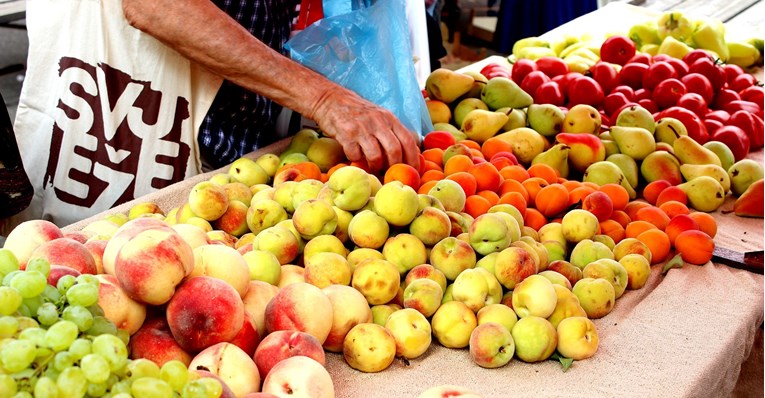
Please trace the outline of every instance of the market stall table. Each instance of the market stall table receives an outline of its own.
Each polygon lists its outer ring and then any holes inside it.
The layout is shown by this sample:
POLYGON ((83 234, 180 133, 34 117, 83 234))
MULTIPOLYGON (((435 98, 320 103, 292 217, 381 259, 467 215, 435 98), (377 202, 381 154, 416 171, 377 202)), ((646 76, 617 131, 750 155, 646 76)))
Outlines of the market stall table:
MULTIPOLYGON (((560 396, 605 397, 628 396, 681 397, 718 397, 730 395, 736 385, 743 363, 749 355, 757 334, 763 323, 763 276, 710 262, 703 266, 690 265, 661 274, 661 265, 653 265, 651 277, 643 289, 626 292, 618 301, 610 314, 596 321, 601 345, 593 358, 577 362, 565 373, 556 361, 528 364, 515 359, 500 369, 483 369, 472 363, 467 349, 447 349, 434 342, 422 357, 410 361, 396 360, 388 369, 376 374, 361 373, 348 366, 340 354, 327 353, 327 367, 334 380, 337 397, 414 397, 430 387, 447 384, 464 385, 484 397, 512 396, 517 397, 560 396)), ((724 212, 732 207, 733 197, 713 214, 719 224, 716 245, 743 252, 763 249, 763 219, 738 217, 724 212)), ((225 168, 199 175, 67 227, 66 230, 76 230, 110 213, 126 213, 131 206, 140 202, 153 201, 166 211, 183 203, 193 185, 223 171, 225 168)), ((632 22, 623 18, 626 10, 632 15, 648 18, 651 14, 616 7, 604 8, 561 30, 570 32, 594 19, 624 26, 632 22)), ((279 153, 289 142, 283 141, 246 155, 254 159, 265 153, 279 153)), ((762 364, 750 364, 760 376, 756 383, 762 385, 762 364)), ((761 150, 749 156, 762 163, 764 154, 761 150)), ((493 56, 482 64, 505 58, 493 56)), ((762 353, 762 339, 760 334, 758 351, 762 353)))

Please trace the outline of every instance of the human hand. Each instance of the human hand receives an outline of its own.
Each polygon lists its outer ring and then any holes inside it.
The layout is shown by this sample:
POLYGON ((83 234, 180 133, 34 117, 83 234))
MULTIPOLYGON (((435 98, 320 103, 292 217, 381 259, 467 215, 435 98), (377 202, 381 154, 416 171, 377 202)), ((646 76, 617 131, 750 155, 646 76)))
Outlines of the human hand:
POLYGON ((334 138, 341 144, 348 159, 354 161, 366 160, 372 172, 376 172, 397 163, 405 163, 419 169, 419 141, 416 135, 405 127, 401 123, 391 112, 362 98, 350 90, 342 89, 326 90, 326 95, 319 100, 312 117, 318 124, 324 134, 334 138))

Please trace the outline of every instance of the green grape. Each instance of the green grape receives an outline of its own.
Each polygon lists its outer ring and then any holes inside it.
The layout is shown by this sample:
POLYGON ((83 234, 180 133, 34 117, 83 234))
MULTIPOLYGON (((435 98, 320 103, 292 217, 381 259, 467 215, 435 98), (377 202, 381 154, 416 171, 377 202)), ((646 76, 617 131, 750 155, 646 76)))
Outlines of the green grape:
POLYGON ((102 308, 97 304, 95 305, 94 305, 87 307, 88 309, 94 317, 99 316, 104 316, 105 314, 102 308))
POLYGON ((7 315, 0 317, 0 339, 13 336, 19 329, 19 322, 16 317, 7 315))
POLYGON ((160 370, 160 378, 169 384, 174 391, 180 392, 188 380, 188 370, 186 365, 182 362, 178 360, 170 360, 163 364, 160 370))
POLYGON ((46 302, 41 305, 37 310, 37 318, 40 323, 45 326, 49 326, 57 322, 59 319, 58 309, 55 304, 50 302, 46 302))
POLYGON ((58 302, 61 298, 61 294, 55 287, 50 285, 46 285, 46 287, 44 291, 41 296, 45 300, 43 301, 54 303, 58 302))
POLYGON ((36 353, 36 346, 32 341, 26 340, 13 340, 3 345, 0 351, 0 363, 5 370, 11 373, 19 372, 29 367, 35 359, 36 353))
POLYGON ((128 351, 126 345, 116 336, 109 334, 103 334, 94 338, 92 348, 92 352, 105 358, 108 361, 111 372, 115 372, 125 366, 128 360, 128 351))
POLYGON ((46 330, 38 327, 33 328, 28 328, 21 331, 18 336, 18 340, 28 340, 32 342, 39 347, 46 347, 45 338, 46 330))
POLYGON ((100 282, 96 276, 91 274, 81 274, 76 277, 76 282, 79 284, 92 284, 98 287, 100 286, 100 282))
POLYGON ((94 383, 104 383, 108 380, 110 373, 109 364, 105 358, 96 354, 87 354, 80 360, 80 366, 89 382, 94 383))
POLYGON ((62 351, 55 354, 53 361, 53 367, 56 371, 61 372, 70 367, 74 365, 77 360, 71 352, 66 351, 62 351))
POLYGON ((57 282, 57 286, 56 284, 57 289, 62 295, 66 293, 70 287, 71 288, 75 283, 77 279, 72 275, 67 275, 69 274, 62 276, 57 282))
POLYGON ((53 367, 55 366, 48 365, 50 366, 47 366, 43 373, 43 376, 50 378, 52 380, 57 380, 60 373, 61 372, 57 370, 53 367))
POLYGON ((78 338, 70 346, 68 351, 77 359, 82 359, 86 355, 92 353, 92 343, 89 339, 83 338, 78 338))
POLYGON ((92 382, 88 384, 87 395, 91 397, 101 397, 105 395, 108 391, 108 387, 106 383, 92 383, 92 382))
POLYGON ((58 395, 58 389, 57 385, 55 381, 47 377, 43 376, 37 380, 34 389, 34 394, 35 398, 56 398, 58 395))
POLYGON ((28 261, 25 268, 26 271, 36 271, 42 273, 46 278, 49 276, 51 268, 50 263, 47 259, 43 258, 33 258, 28 261))
POLYGON ((110 390, 111 393, 116 394, 127 393, 129 394, 131 390, 130 385, 131 387, 132 381, 133 380, 126 380, 128 379, 117 382, 113 385, 110 390))
POLYGON ((23 298, 30 298, 38 296, 43 292, 47 283, 47 277, 38 271, 31 271, 27 270, 16 275, 10 282, 10 286, 17 289, 23 298))
POLYGON ((137 397, 156 398, 173 398, 173 391, 169 384, 168 384, 162 380, 150 377, 142 377, 133 381, 131 388, 132 395, 137 397))
POLYGON ((19 292, 15 289, 11 287, 7 286, 0 286, 0 315, 10 315, 16 312, 22 304, 23 298, 19 292))
POLYGON ((3 391, 5 395, 3 396, 10 396, 14 395, 17 391, 17 385, 15 380, 9 375, 4 374, 0 374, 0 391, 3 391))
POLYGON ((78 283, 66 290, 66 297, 69 304, 87 307, 96 304, 98 301, 98 286, 95 284, 88 284, 78 283))
POLYGON ((198 379, 198 381, 205 386, 206 393, 208 398, 211 397, 220 397, 223 392, 223 388, 221 384, 218 380, 209 377, 198 379))
POLYGON ((12 398, 34 398, 32 394, 30 392, 24 391, 19 391, 21 392, 17 392, 12 398))
POLYGON ((44 302, 41 296, 37 294, 37 296, 26 298, 23 299, 22 303, 22 307, 26 307, 29 311, 32 316, 36 316, 37 312, 39 308, 44 302))
POLYGON ((126 345, 129 343, 130 335, 126 330, 122 329, 117 329, 117 331, 116 336, 120 338, 126 345))
POLYGON ((19 330, 24 330, 28 328, 36 328, 40 327, 39 323, 34 319, 30 317, 24 316, 19 316, 21 317, 17 317, 17 319, 19 323, 19 330))
POLYGON ((199 381, 202 379, 197 379, 186 384, 183 389, 181 393, 181 398, 208 398, 207 390, 205 385, 199 381))
POLYGON ((79 330, 83 332, 89 329, 94 325, 93 316, 87 308, 77 305, 69 305, 62 313, 62 319, 69 320, 76 324, 79 330))
POLYGON ((35 363, 38 367, 42 362, 45 362, 54 355, 54 352, 50 349, 46 347, 38 347, 36 350, 36 358, 35 363))
POLYGON ((126 376, 131 379, 136 379, 144 377, 160 378, 160 369, 158 365, 154 362, 150 360, 143 358, 133 360, 129 361, 127 365, 127 371, 126 376))
POLYGON ((98 316, 93 318, 93 325, 85 332, 88 334, 94 336, 105 334, 115 335, 115 338, 117 333, 117 329, 115 325, 110 321, 106 317, 98 316))
POLYGON ((32 313, 28 307, 22 303, 22 304, 17 310, 17 314, 24 317, 32 317, 33 314, 32 313))
POLYGON ((45 342, 47 346, 56 351, 62 351, 67 349, 78 336, 79 332, 77 325, 70 321, 62 320, 49 327, 45 336, 45 342))
POLYGON ((0 277, 4 276, 9 273, 14 271, 19 270, 19 263, 17 258, 11 250, 6 248, 0 248, 0 277))
POLYGON ((61 372, 56 382, 60 393, 63 394, 61 398, 80 398, 86 395, 88 382, 81 368, 75 366, 71 366, 61 372))
POLYGON ((16 270, 8 273, 3 277, 2 281, 2 285, 5 286, 10 286, 10 283, 13 278, 17 275, 22 273, 24 272, 20 270, 16 270))
POLYGON ((116 374, 113 373, 112 372, 107 380, 106 384, 109 390, 110 389, 111 389, 113 385, 117 383, 119 380, 119 379, 116 374))
POLYGON ((128 392, 123 392, 112 396, 112 398, 133 398, 133 396, 128 392))

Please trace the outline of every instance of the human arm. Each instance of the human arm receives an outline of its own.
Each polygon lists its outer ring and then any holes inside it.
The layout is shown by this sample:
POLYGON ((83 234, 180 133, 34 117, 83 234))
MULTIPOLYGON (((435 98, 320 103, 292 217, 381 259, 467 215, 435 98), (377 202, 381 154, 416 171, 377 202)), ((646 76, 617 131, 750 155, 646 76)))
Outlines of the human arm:
POLYGON ((317 122, 322 131, 340 142, 348 158, 353 161, 365 158, 373 170, 379 170, 387 165, 402 162, 417 166, 419 162, 416 138, 388 111, 373 104, 352 92, 278 53, 257 39, 209 0, 166 1, 148 0, 123 0, 123 9, 128 22, 135 27, 153 36, 186 57, 225 79, 256 93, 260 94, 317 122))

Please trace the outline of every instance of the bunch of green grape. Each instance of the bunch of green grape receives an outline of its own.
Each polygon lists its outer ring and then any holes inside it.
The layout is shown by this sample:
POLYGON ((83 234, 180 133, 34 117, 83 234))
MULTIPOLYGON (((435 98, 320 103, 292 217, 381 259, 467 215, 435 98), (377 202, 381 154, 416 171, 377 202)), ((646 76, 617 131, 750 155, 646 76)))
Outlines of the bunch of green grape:
POLYGON ((92 275, 63 275, 53 287, 46 282, 51 268, 49 262, 43 259, 30 259, 24 270, 20 270, 18 261, 10 250, 0 249, 0 379, 0 397, 77 398, 83 397, 216 398, 222 394, 222 386, 217 380, 210 378, 199 378, 189 372, 185 364, 179 361, 170 361, 161 366, 147 359, 130 360, 127 345, 129 336, 107 319, 98 304, 99 279, 92 275))

